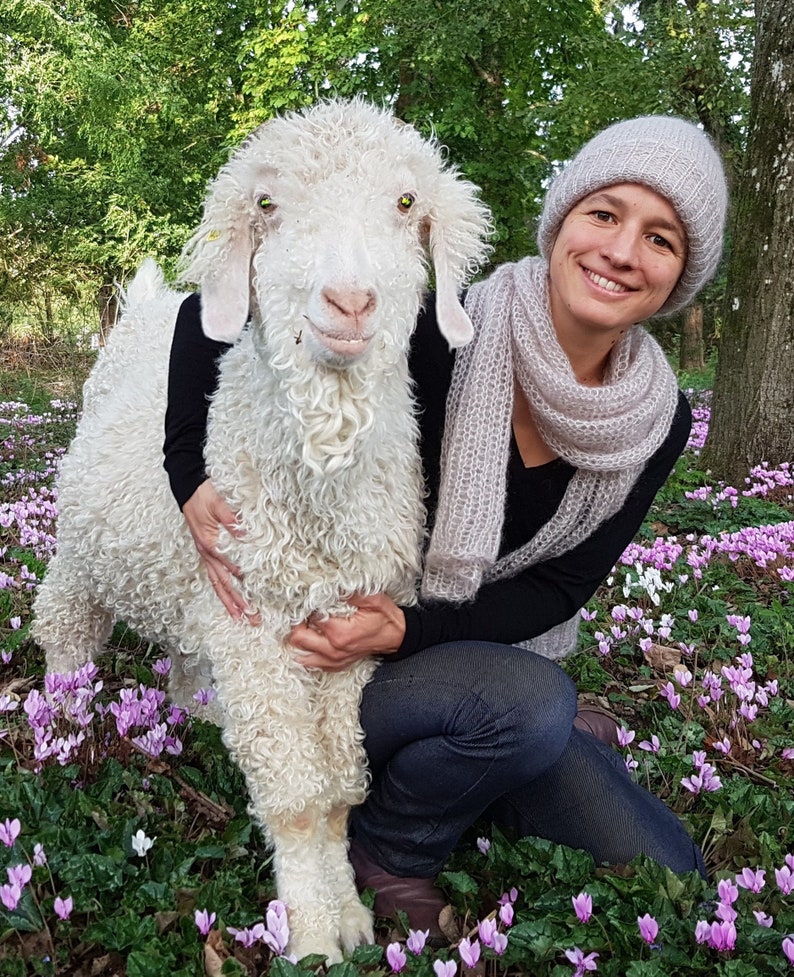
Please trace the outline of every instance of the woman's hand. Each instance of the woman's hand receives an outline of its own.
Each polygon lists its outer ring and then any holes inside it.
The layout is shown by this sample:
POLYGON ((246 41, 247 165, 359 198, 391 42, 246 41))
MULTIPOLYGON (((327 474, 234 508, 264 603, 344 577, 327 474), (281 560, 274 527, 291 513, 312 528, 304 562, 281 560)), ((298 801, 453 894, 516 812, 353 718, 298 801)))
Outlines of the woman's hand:
POLYGON ((238 539, 243 535, 237 523, 236 516, 226 502, 215 490, 208 478, 197 489, 184 505, 182 510, 200 557, 205 565, 210 581, 217 595, 231 616, 239 620, 245 614, 253 623, 257 623, 257 616, 248 606, 234 584, 234 578, 242 577, 240 569, 216 550, 221 526, 238 539))
POLYGON ((296 660, 307 667, 333 672, 344 670, 359 660, 373 655, 392 654, 398 649, 405 635, 405 618, 401 609, 383 593, 370 596, 355 595, 347 601, 357 611, 348 617, 331 617, 324 620, 313 619, 292 629, 288 640, 296 649, 296 660))

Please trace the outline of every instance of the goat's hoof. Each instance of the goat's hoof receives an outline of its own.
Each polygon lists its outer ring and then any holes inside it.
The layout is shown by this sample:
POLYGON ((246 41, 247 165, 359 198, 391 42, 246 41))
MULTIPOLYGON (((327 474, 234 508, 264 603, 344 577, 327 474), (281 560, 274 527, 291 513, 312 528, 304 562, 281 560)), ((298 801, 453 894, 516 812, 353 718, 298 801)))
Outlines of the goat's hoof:
POLYGON ((356 898, 342 907, 340 918, 340 941, 346 953, 352 952, 357 945, 374 943, 373 914, 356 898))
POLYGON ((292 932, 289 939, 288 952, 293 955, 299 960, 306 956, 317 954, 326 956, 327 966, 342 962, 343 956, 339 942, 325 933, 309 932, 298 934, 292 932))

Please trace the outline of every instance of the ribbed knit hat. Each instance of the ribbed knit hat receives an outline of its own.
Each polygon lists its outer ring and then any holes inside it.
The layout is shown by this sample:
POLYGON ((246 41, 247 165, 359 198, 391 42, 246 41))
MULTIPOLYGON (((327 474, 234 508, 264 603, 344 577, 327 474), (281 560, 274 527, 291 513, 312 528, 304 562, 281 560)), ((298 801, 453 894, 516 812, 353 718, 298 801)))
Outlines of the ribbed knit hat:
POLYGON ((540 254, 548 260, 562 222, 573 206, 584 197, 602 188, 621 183, 640 183, 659 193, 671 203, 684 226, 687 237, 686 263, 680 279, 658 314, 670 314, 686 306, 715 273, 721 256, 728 195, 721 159, 706 135, 692 123, 671 116, 644 116, 612 125, 591 139, 554 180, 547 193, 538 231, 540 254))

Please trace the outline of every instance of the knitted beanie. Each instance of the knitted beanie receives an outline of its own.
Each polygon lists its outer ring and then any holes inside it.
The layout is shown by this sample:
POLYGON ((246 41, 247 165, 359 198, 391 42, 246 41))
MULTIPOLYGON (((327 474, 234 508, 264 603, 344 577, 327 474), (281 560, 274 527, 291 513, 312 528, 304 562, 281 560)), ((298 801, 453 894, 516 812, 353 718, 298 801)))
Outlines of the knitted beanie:
POLYGON ((547 192, 539 226, 538 241, 541 255, 548 261, 561 224, 571 209, 579 200, 605 187, 621 183, 640 183, 659 193, 672 204, 686 231, 687 251, 685 266, 677 284, 658 314, 670 314, 686 306, 715 273, 721 256, 728 195, 721 159, 706 135, 693 124, 678 118, 658 115, 641 117, 617 123, 602 131, 589 141, 555 179, 547 192))

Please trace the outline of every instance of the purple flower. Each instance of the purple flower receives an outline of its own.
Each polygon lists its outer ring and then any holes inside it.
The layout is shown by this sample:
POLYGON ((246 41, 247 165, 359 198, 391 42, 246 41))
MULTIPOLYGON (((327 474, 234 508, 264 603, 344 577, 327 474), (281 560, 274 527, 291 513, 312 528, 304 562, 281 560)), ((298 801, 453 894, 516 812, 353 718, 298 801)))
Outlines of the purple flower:
POLYGON ((575 968, 573 977, 583 977, 585 971, 596 971, 597 967, 596 960, 600 954, 595 952, 585 955, 579 947, 574 947, 573 949, 565 951, 565 955, 575 968))
POLYGON ((429 934, 429 930, 417 930, 409 929, 406 945, 407 949, 416 955, 421 954, 426 944, 429 934))
POLYGON ((700 944, 706 943, 710 941, 711 926, 707 920, 698 920, 694 932, 695 938, 697 943, 700 944))
POLYGON ((152 668, 153 672, 158 675, 163 677, 168 675, 171 669, 171 660, 168 656, 158 660, 153 663, 152 668))
POLYGON ((20 864, 15 866, 6 868, 8 880, 11 885, 17 885, 22 889, 30 880, 32 876, 32 870, 30 866, 26 864, 20 864))
POLYGON ((47 864, 47 857, 44 848, 39 842, 34 845, 33 866, 40 867, 47 864))
POLYGON ((276 899, 269 902, 265 916, 266 929, 261 937, 274 953, 283 955, 289 940, 289 929, 287 907, 283 901, 276 899))
POLYGON ((777 884, 783 894, 786 895, 790 894, 794 888, 794 874, 787 864, 779 869, 775 869, 775 875, 777 884))
POLYGON ((440 960, 435 960, 433 967, 436 977, 455 977, 457 966, 456 962, 453 960, 444 961, 440 960))
POLYGON ((61 920, 67 920, 71 914, 73 907, 73 900, 71 896, 68 896, 65 900, 59 897, 56 897, 54 903, 54 910, 61 920))
POLYGON ((720 880, 717 885, 717 890, 720 901, 731 906, 738 898, 739 894, 739 888, 729 879, 725 878, 720 880))
POLYGON ((733 922, 722 921, 712 923, 710 929, 710 934, 709 945, 714 949, 720 952, 734 950, 737 936, 737 932, 733 922))
POLYGON ((507 927, 512 926, 514 917, 514 911, 512 903, 509 902, 501 905, 498 913, 500 921, 507 927))
POLYGON ((21 897, 22 892, 20 886, 13 884, 5 884, 0 887, 0 902, 10 911, 14 911, 21 897))
POLYGON ((758 910, 754 910, 753 914, 759 926, 766 928, 770 928, 774 924, 774 919, 766 914, 765 912, 758 910))
POLYGON ((753 870, 746 867, 736 877, 736 883, 738 887, 745 888, 752 892, 757 893, 764 887, 766 874, 764 869, 753 870))
POLYGON ((719 902, 715 910, 715 915, 720 921, 732 923, 736 921, 738 914, 737 912, 730 904, 719 902))
POLYGON ((202 936, 207 936, 216 919, 216 912, 209 913, 205 910, 200 910, 196 909, 194 913, 194 921, 202 936))
POLYGON ((228 927, 227 931, 234 936, 235 940, 247 948, 251 947, 255 943, 262 940, 265 934, 265 928, 264 924, 260 922, 249 928, 239 929, 228 927))
POLYGON ((618 742, 621 748, 626 748, 634 739, 636 734, 634 730, 628 730, 625 726, 621 726, 617 731, 618 742))
POLYGON ((592 913, 592 897, 588 894, 584 892, 572 898, 573 907, 579 921, 585 924, 590 920, 592 913))
POLYGON ((472 943, 468 938, 464 938, 459 943, 458 948, 461 959, 465 966, 469 968, 474 968, 480 959, 481 951, 481 945, 476 938, 472 943))
POLYGON ((658 934, 659 927, 657 921, 647 913, 643 916, 637 918, 638 925, 640 934, 644 941, 650 945, 654 943, 658 934))
POLYGON ((507 947, 508 941, 508 937, 506 933, 500 932, 494 933, 493 950, 496 955, 501 956, 507 947))
POLYGON ((477 847, 480 852, 484 855, 488 853, 491 845, 490 841, 484 837, 478 837, 477 842, 477 847))
MULTIPOLYGON (((518 891, 516 887, 512 887, 509 891, 504 892, 500 897, 498 901, 500 906, 508 903, 515 903, 518 896, 518 891)), ((794 869, 794 856, 787 856, 787 862, 790 857, 792 860, 791 864, 794 869)))
POLYGON ((18 818, 11 820, 7 818, 4 823, 0 823, 0 841, 9 848, 13 846, 21 830, 21 824, 18 818))
POLYGON ((652 734, 650 741, 646 740, 641 741, 638 745, 639 749, 657 754, 660 749, 660 742, 658 737, 656 734, 652 734))
POLYGON ((495 919, 487 918, 478 922, 478 932, 479 938, 484 946, 493 947, 493 939, 498 928, 498 924, 495 919))
POLYGON ((681 699, 680 695, 675 690, 671 682, 667 682, 660 690, 659 694, 664 698, 666 698, 671 709, 675 710, 679 707, 681 699))
POLYGON ((215 698, 216 694, 215 690, 211 688, 209 689, 201 688, 194 694, 193 699, 200 705, 205 706, 212 702, 215 698))
POLYGON ((406 955, 399 942, 395 942, 388 945, 386 949, 386 954, 387 960, 393 972, 398 974, 405 967, 407 960, 406 955))
POLYGON ((787 937, 782 940, 782 949, 785 956, 791 966, 794 966, 794 939, 787 937))

